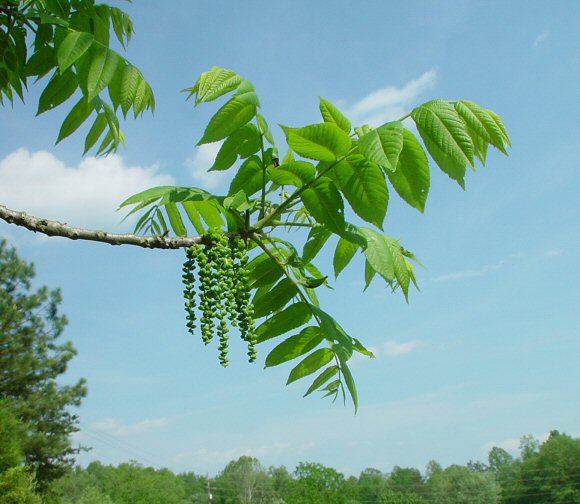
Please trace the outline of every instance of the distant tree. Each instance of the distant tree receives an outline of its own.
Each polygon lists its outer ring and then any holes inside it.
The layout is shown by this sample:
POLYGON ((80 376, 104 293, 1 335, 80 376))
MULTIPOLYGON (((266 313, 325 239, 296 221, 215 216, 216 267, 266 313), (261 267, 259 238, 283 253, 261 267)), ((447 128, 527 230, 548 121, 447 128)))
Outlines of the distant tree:
POLYGON ((499 503, 501 488, 493 475, 489 473, 476 472, 466 467, 457 465, 453 465, 443 470, 435 473, 429 480, 430 499, 433 504, 495 504, 499 503))
POLYGON ((78 406, 86 393, 85 381, 81 380, 72 385, 57 385, 57 379, 66 372, 67 365, 77 352, 69 341, 59 345, 58 340, 67 322, 65 317, 58 313, 61 296, 58 290, 49 291, 46 286, 34 291, 30 285, 35 273, 33 266, 19 259, 14 248, 9 247, 5 240, 0 240, 0 398, 15 416, 26 426, 25 435, 22 441, 22 450, 26 464, 32 468, 36 475, 40 490, 45 491, 50 482, 62 476, 70 467, 79 449, 72 446, 70 435, 78 430, 78 417, 69 411, 70 406, 78 406))
POLYGON ((17 466, 8 469, 0 474, 0 502, 3 504, 42 504, 42 500, 36 492, 36 485, 33 473, 25 467, 21 466, 17 466))
POLYGON ((22 446, 23 440, 25 436, 25 428, 18 419, 12 412, 8 404, 4 400, 0 400, 0 473, 1 473, 13 467, 19 466, 24 461, 24 456, 22 446))
POLYGON ((513 464, 514 460, 513 456, 508 453, 505 449, 498 447, 493 447, 490 451, 488 455, 488 464, 489 470, 493 472, 498 475, 507 468, 513 464))
POLYGON ((274 492, 273 493, 272 483, 265 470, 257 459, 249 456, 241 456, 238 460, 229 462, 222 472, 214 479, 214 502, 217 504, 248 504, 252 503, 261 504, 266 504, 272 499, 274 492))
POLYGON ((108 495, 115 504, 184 504, 186 497, 184 486, 179 478, 168 469, 156 469, 149 467, 144 467, 136 462, 124 463, 117 466, 106 466, 98 462, 92 462, 87 468, 87 472, 98 480, 100 489, 103 494, 108 495))
POLYGON ((360 473, 358 480, 358 487, 357 492, 359 501, 364 502, 378 502, 379 497, 386 488, 386 477, 380 470, 372 468, 366 468, 360 473))
POLYGON ((40 498, 36 493, 36 483, 33 472, 28 468, 22 465, 24 458, 22 443, 25 436, 25 428, 12 412, 4 401, 0 399, 0 504, 40 504, 40 498))
POLYGON ((425 480, 429 480, 436 474, 443 471, 442 467, 438 462, 434 460, 430 460, 427 464, 426 466, 425 475, 425 480))
POLYGON ((56 482, 54 486, 55 493, 60 496, 62 504, 76 504, 80 503, 87 504, 94 502, 98 504, 102 503, 107 504, 112 503, 111 498, 103 491, 103 486, 97 477, 89 472, 77 466, 70 472, 56 482))
POLYGON ((293 478, 285 466, 273 467, 273 466, 268 469, 268 474, 271 480, 274 493, 277 497, 283 499, 287 495, 293 478))
POLYGON ((318 463, 306 463, 300 462, 294 472, 294 480, 291 486, 287 502, 294 504, 329 503, 338 504, 345 504, 353 500, 357 496, 348 494, 344 475, 332 468, 326 467, 318 463))
POLYGON ((182 482, 186 497, 186 502, 193 504, 206 504, 208 499, 207 496, 207 478, 203 476, 194 474, 193 472, 188 472, 186 473, 182 473, 178 475, 178 479, 182 482))
POLYGON ((422 476, 419 470, 415 468, 402 468, 398 466, 395 466, 387 479, 387 484, 390 489, 396 492, 405 493, 411 493, 421 495, 425 494, 425 484, 422 476))
POLYGON ((540 442, 530 434, 521 437, 520 442, 519 449, 520 447, 521 460, 524 461, 529 458, 531 458, 539 452, 540 446, 540 442))
POLYGON ((527 445, 522 448, 521 461, 514 462, 512 471, 503 476, 504 490, 504 503, 509 504, 557 504, 580 503, 580 439, 574 438, 556 431, 552 431, 547 441, 540 445, 536 443, 533 450, 527 445))

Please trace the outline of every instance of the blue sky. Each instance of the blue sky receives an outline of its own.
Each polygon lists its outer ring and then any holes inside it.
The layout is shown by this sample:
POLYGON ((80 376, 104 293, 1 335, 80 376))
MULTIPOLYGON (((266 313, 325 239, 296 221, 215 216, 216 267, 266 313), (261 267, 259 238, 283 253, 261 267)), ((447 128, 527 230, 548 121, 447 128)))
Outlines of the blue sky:
POLYGON ((552 429, 580 435, 580 326, 579 301, 580 213, 579 94, 580 68, 579 5, 572 2, 393 2, 299 1, 268 2, 170 1, 161 10, 144 1, 123 6, 132 16, 137 30, 126 57, 141 69, 156 93, 156 114, 124 125, 127 147, 108 159, 81 158, 83 135, 54 146, 58 128, 68 107, 34 118, 38 88, 33 87, 26 103, 0 111, 0 202, 12 208, 78 225, 117 231, 128 229, 114 210, 127 195, 159 184, 200 185, 219 194, 229 182, 205 174, 216 148, 194 149, 215 106, 193 108, 178 91, 193 84, 198 74, 214 65, 233 68, 254 83, 268 122, 299 126, 318 121, 318 95, 330 100, 359 122, 393 119, 432 98, 473 100, 501 114, 514 143, 509 158, 491 152, 486 166, 467 176, 465 192, 435 168, 424 216, 392 197, 384 230, 418 255, 426 268, 417 270, 421 292, 412 292, 409 305, 377 284, 362 293, 363 265, 356 262, 321 298, 348 331, 376 350, 377 360, 358 360, 353 366, 360 397, 360 412, 313 397, 302 400, 305 384, 284 385, 289 368, 263 370, 261 363, 247 365, 241 345, 233 347, 230 367, 220 368, 215 347, 206 348, 185 332, 180 281, 182 254, 44 238, 0 223, 0 234, 17 246, 20 256, 36 263, 38 283, 62 288, 69 326, 64 334, 79 350, 66 379, 88 378, 89 394, 79 411, 82 426, 76 440, 94 448, 79 460, 113 463, 134 459, 148 465, 213 474, 242 453, 258 457, 263 464, 293 467, 300 461, 316 461, 354 475, 369 466, 388 471, 395 465, 423 468, 431 458, 445 465, 483 458, 494 443, 514 451, 522 434, 544 435, 552 429))

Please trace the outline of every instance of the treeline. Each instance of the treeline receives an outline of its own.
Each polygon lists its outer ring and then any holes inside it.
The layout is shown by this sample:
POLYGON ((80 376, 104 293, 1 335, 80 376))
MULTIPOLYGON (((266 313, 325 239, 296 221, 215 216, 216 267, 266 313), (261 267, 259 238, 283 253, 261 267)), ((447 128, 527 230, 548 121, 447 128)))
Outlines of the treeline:
POLYGON ((580 440, 554 431, 545 442, 541 444, 531 436, 522 437, 520 456, 514 457, 502 448, 495 447, 490 451, 487 463, 475 462, 443 468, 435 461, 429 462, 424 473, 415 468, 395 467, 388 475, 377 469, 367 468, 358 476, 347 477, 333 468, 314 463, 299 463, 292 473, 283 466, 266 468, 255 458, 244 456, 227 464, 214 478, 190 473, 175 474, 169 470, 144 467, 135 462, 121 464, 116 467, 94 462, 84 469, 78 467, 58 482, 56 488, 64 504, 197 504, 210 502, 214 504, 372 504, 580 504, 580 440))

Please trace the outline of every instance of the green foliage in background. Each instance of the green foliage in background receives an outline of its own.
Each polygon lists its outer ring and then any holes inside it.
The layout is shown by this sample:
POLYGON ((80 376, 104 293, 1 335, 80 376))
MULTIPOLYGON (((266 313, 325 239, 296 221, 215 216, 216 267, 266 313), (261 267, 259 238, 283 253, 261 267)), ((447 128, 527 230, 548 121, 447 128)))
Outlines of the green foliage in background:
POLYGON ((66 370, 69 362, 77 353, 70 342, 59 343, 59 339, 67 322, 65 317, 58 312, 61 296, 58 290, 49 291, 45 286, 37 290, 32 289, 33 266, 19 259, 14 249, 7 246, 6 241, 0 240, 0 431, 8 430, 13 434, 3 434, 0 443, 3 453, 0 457, 0 465, 14 465, 14 458, 21 454, 24 462, 35 474, 40 490, 44 491, 50 482, 62 476, 72 464, 74 455, 80 451, 71 444, 70 435, 78 430, 78 418, 68 409, 72 406, 78 406, 86 393, 84 379, 70 385, 61 385, 56 382, 66 370), (18 420, 19 426, 13 424, 13 417, 18 420))
POLYGON ((516 458, 497 446, 489 451, 489 463, 471 462, 466 465, 452 465, 446 468, 434 461, 429 462, 423 474, 416 468, 395 466, 389 474, 374 468, 364 469, 359 476, 346 477, 339 470, 318 463, 300 462, 292 473, 283 466, 264 468, 256 457, 243 456, 229 462, 216 476, 198 475, 191 473, 175 474, 165 469, 157 470, 145 467, 135 462, 114 467, 93 462, 85 469, 78 468, 59 481, 57 489, 62 497, 62 504, 82 503, 117 504, 157 504, 161 502, 169 504, 206 504, 211 492, 213 504, 298 504, 339 503, 348 504, 454 504, 562 504, 579 502, 580 439, 553 431, 546 442, 540 443, 531 436, 522 437, 521 454, 516 458))

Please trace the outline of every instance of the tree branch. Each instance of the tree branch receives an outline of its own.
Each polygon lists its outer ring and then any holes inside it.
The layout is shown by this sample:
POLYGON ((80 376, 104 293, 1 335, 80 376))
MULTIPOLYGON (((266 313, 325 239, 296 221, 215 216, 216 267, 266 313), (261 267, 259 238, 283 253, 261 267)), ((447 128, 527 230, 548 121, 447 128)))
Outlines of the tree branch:
POLYGON ((93 230, 73 227, 60 222, 31 216, 23 212, 13 211, 0 204, 0 218, 8 223, 23 227, 31 231, 41 233, 50 236, 57 236, 77 240, 84 240, 101 242, 113 245, 132 245, 152 249, 175 249, 188 247, 202 243, 203 237, 199 236, 193 237, 170 237, 158 235, 154 236, 140 236, 133 234, 114 234, 99 230, 93 230))

